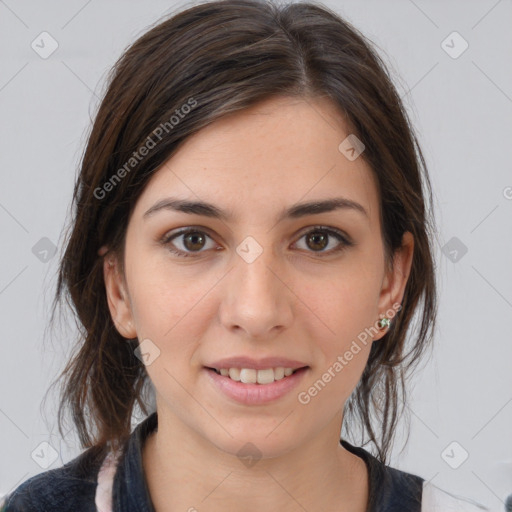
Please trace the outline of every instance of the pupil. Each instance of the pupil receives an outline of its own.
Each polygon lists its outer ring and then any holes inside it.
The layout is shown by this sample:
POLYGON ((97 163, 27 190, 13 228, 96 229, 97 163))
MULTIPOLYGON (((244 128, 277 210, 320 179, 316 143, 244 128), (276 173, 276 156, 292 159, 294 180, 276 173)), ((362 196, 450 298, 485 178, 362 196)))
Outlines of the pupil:
MULTIPOLYGON (((314 244, 317 243, 318 238, 324 244, 320 243, 321 246, 320 249, 326 248, 324 247, 328 244, 326 244, 327 236, 318 232, 315 233, 317 234, 314 234, 310 235, 309 239, 312 240, 310 239, 314 240, 314 244)), ((315 248, 313 247, 309 246, 312 248, 315 248)))
POLYGON ((201 249, 202 246, 200 242, 198 247, 193 247, 196 242, 192 242, 192 244, 187 243, 188 240, 196 240, 198 239, 203 241, 204 243, 204 237, 199 233, 196 232, 188 234, 185 238, 185 244, 187 248, 187 249, 192 250, 197 249, 201 249))

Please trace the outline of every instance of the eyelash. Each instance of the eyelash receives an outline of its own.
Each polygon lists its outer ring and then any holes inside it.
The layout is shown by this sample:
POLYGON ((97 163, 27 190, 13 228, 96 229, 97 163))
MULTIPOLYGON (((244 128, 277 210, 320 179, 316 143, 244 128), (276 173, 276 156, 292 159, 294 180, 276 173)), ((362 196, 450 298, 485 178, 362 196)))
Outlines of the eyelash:
MULTIPOLYGON (((339 231, 335 229, 322 226, 314 226, 312 229, 302 234, 299 240, 305 236, 315 232, 322 232, 334 237, 341 243, 337 248, 322 252, 308 251, 322 258, 340 252, 345 249, 354 245, 354 243, 350 241, 339 231)), ((207 251, 199 251, 195 253, 187 253, 172 246, 171 241, 180 236, 192 233, 196 233, 203 234, 211 238, 208 234, 200 229, 189 227, 176 232, 178 233, 167 234, 163 236, 160 242, 167 247, 168 250, 179 257, 199 257, 201 253, 207 251)))

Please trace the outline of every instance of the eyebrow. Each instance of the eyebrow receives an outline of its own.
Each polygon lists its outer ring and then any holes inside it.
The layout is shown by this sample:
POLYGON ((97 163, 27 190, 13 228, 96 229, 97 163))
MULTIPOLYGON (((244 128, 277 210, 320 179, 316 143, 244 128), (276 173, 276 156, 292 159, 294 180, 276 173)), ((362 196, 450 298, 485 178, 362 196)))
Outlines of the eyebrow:
MULTIPOLYGON (((204 216, 225 221, 229 221, 233 219, 234 215, 232 211, 224 210, 210 203, 201 201, 193 201, 171 197, 167 197, 157 202, 144 213, 143 219, 146 219, 158 212, 168 210, 204 216)), ((342 209, 356 211, 369 218, 368 213, 362 205, 352 200, 342 197, 337 197, 324 200, 320 200, 296 204, 281 212, 277 220, 279 222, 285 219, 294 219, 314 214, 319 214, 342 209)))

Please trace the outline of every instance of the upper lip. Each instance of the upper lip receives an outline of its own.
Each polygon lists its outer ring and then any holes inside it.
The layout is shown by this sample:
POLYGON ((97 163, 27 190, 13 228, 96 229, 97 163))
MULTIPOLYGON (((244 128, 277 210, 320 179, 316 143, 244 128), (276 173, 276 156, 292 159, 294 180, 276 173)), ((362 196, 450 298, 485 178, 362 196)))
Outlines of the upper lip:
POLYGON ((211 363, 206 367, 218 369, 225 368, 227 369, 232 368, 243 368, 260 370, 279 367, 298 369, 307 366, 305 363, 299 361, 281 357, 269 357, 256 360, 245 356, 234 356, 236 357, 225 358, 211 363))

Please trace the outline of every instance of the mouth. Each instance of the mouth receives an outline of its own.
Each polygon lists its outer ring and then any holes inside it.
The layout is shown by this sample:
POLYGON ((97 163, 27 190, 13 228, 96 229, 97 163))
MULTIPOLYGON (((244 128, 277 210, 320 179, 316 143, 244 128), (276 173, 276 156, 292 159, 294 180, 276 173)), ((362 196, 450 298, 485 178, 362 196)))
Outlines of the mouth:
POLYGON ((309 368, 309 365, 297 368, 293 368, 277 367, 264 369, 242 368, 221 368, 205 367, 206 369, 230 380, 244 384, 252 384, 267 385, 285 379, 298 372, 309 368))
POLYGON ((279 367, 262 369, 246 368, 217 368, 204 366, 204 370, 214 388, 227 398, 245 406, 262 406, 284 398, 300 385, 310 368, 309 366, 303 366, 299 368, 289 368, 279 367))

